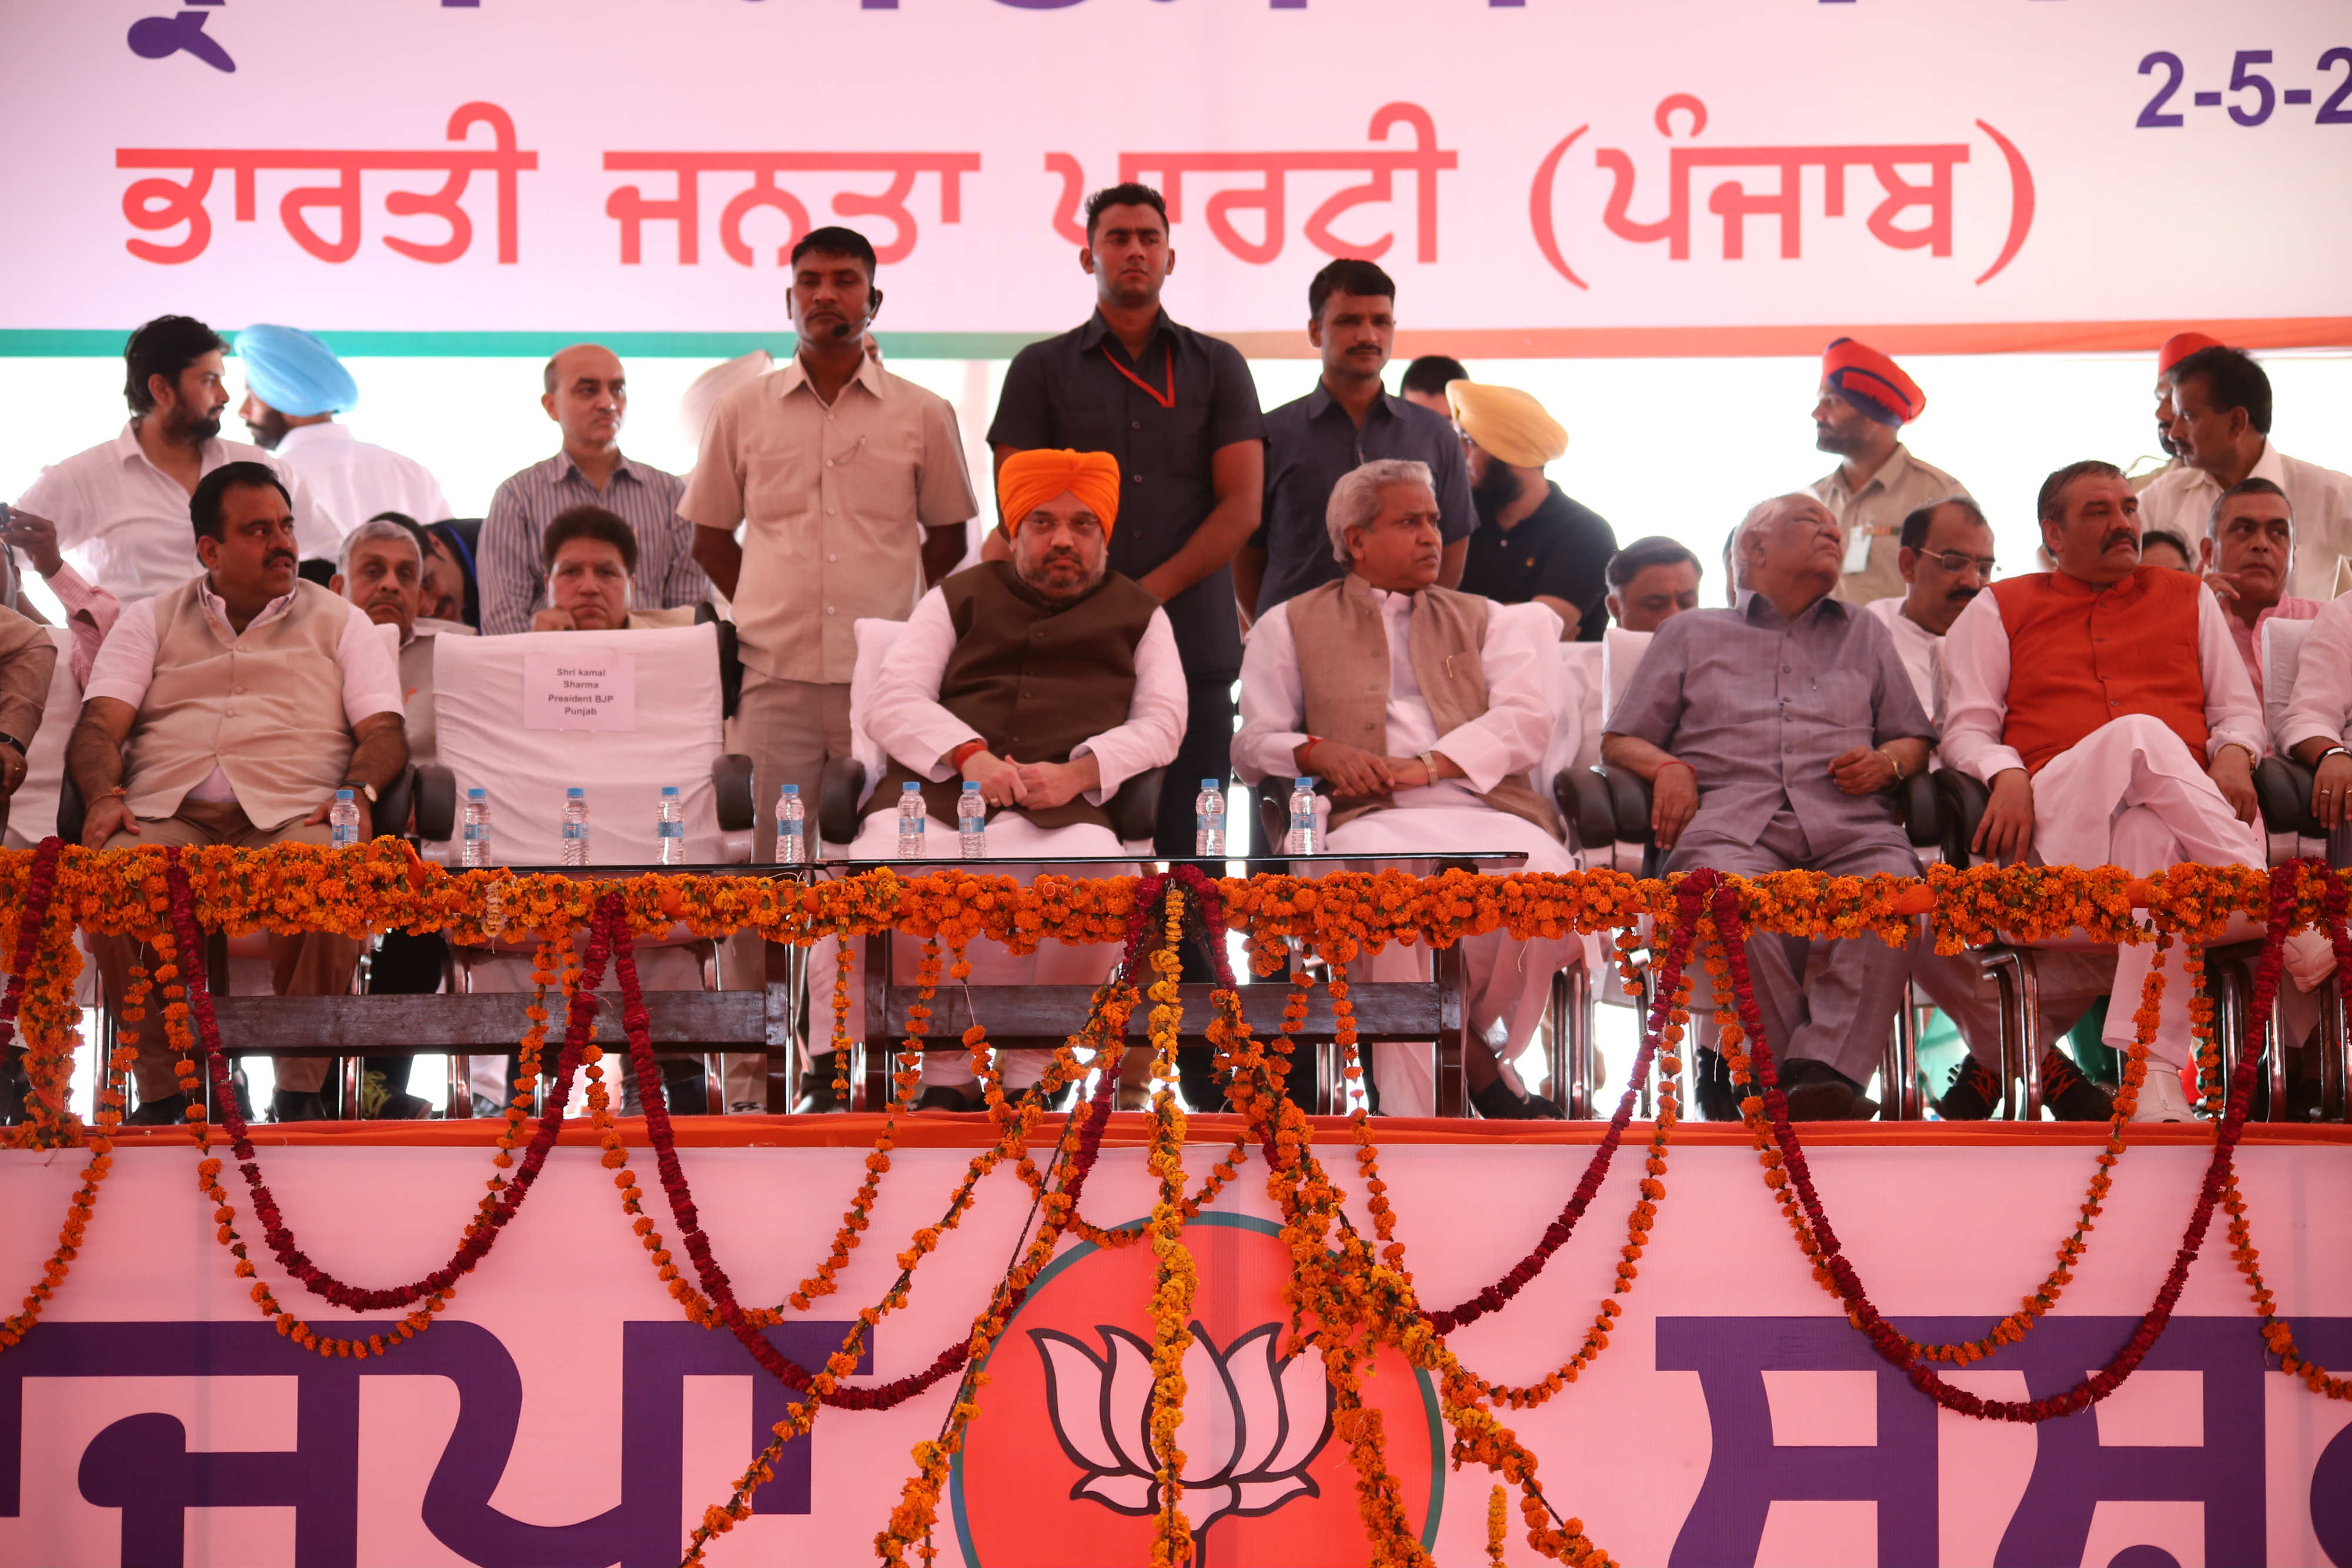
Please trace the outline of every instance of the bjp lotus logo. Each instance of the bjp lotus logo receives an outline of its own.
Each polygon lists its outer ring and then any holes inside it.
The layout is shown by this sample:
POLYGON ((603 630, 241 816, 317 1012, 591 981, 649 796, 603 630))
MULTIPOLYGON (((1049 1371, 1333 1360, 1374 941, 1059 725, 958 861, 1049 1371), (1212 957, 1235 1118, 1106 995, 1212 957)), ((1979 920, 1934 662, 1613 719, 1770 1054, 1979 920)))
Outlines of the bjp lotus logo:
MULTIPOLYGON (((1318 1495, 1318 1484, 1304 1472, 1330 1437, 1330 1392, 1318 1355, 1276 1356, 1281 1322, 1265 1322, 1219 1352, 1203 1325, 1194 1321, 1182 1367, 1187 1392, 1177 1444, 1184 1455, 1182 1506, 1199 1541, 1217 1520, 1229 1514, 1265 1515, 1299 1496, 1318 1495)), ((1044 1360, 1054 1432, 1069 1458, 1087 1471, 1070 1490, 1125 1515, 1155 1515, 1162 1502, 1148 1435, 1152 1382, 1150 1344, 1124 1328, 1097 1326, 1105 1354, 1097 1358, 1081 1341, 1059 1331, 1034 1330, 1029 1334, 1044 1360)))
MULTIPOLYGON (((987 1361, 979 1412, 951 1469, 947 1509, 966 1568, 1099 1568, 1103 1563, 1148 1562, 1161 1501, 1149 1436, 1152 1386, 1150 1354, 1154 1260, 1146 1247, 1105 1250, 1080 1244, 1045 1270, 987 1361)), ((1194 1563, 1209 1568, 1357 1568, 1366 1550, 1346 1445, 1334 1439, 1331 1395, 1313 1343, 1286 1358, 1291 1314, 1282 1294, 1292 1260, 1276 1225, 1252 1218, 1210 1212, 1185 1228, 1199 1275, 1183 1369, 1186 1389, 1177 1442, 1184 1455, 1181 1506, 1194 1531, 1194 1563)), ((1362 1387, 1366 1406, 1383 1412, 1388 1464, 1427 1550, 1434 1543, 1443 1500, 1444 1448, 1433 1386, 1391 1348, 1374 1354, 1362 1387)))

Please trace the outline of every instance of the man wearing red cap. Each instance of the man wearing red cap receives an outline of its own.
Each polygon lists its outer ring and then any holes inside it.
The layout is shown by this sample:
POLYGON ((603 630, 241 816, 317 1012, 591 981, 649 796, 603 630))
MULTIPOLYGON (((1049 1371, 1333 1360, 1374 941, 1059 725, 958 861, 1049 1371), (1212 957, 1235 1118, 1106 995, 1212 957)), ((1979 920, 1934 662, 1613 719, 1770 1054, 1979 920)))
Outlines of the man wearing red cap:
MULTIPOLYGON (((1105 805, 1127 779, 1173 761, 1184 732, 1189 695, 1168 612, 1137 582, 1107 568, 1108 543, 1120 507, 1120 468, 1110 454, 1039 448, 1008 455, 998 473, 998 494, 1013 559, 989 560, 949 577, 923 596, 889 649, 866 703, 862 728, 888 758, 849 849, 852 860, 896 857, 899 801, 910 789, 925 802, 927 859, 955 858, 960 800, 970 782, 987 809, 986 855, 992 862, 1122 853, 1105 805)), ((1022 956, 983 938, 970 945, 973 984, 1093 984, 1107 975, 1106 950, 1045 941, 1022 956)), ((977 1109, 975 1074, 960 1051, 927 1054, 920 1109, 977 1109)), ((1016 1049, 1003 1061, 1007 1088, 1024 1089, 1039 1081, 1048 1052, 1016 1049)), ((921 944, 898 937, 898 971, 912 974, 921 944)), ((851 1035, 863 1030, 862 984, 851 985, 851 1035)), ((1026 877, 1034 868, 993 862, 991 872, 1026 877)), ((1073 868, 1073 874, 1113 875, 1134 867, 1073 868)), ((819 974, 831 974, 829 949, 812 955, 819 974)), ((829 1081, 831 1064, 819 1055, 813 1076, 829 1081)), ((1190 797, 1189 780, 1170 780, 1165 789, 1190 797)))
POLYGON ((1904 519, 1918 507, 1968 493, 1953 476, 1914 457, 1899 439, 1899 430, 1925 412, 1925 394, 1892 359, 1851 338, 1839 338, 1824 350, 1820 394, 1814 412, 1817 448, 1840 456, 1840 467, 1811 486, 1811 492, 1838 517, 1845 541, 1837 598, 1858 604, 1903 594, 1907 591, 1897 563, 1904 519))
POLYGON ((2340 592, 2339 568, 2352 549, 2352 476, 2286 456, 2269 440, 2273 398, 2268 375, 2256 361, 2241 350, 2216 345, 2189 353, 2171 367, 2167 377, 2174 398, 2169 436, 2181 465, 2149 485, 2141 498, 2145 526, 2177 532, 2195 544, 2210 537, 2213 508, 2222 494, 2250 478, 2264 478, 2279 487, 2291 507, 2297 550, 2288 590, 2299 597, 2325 601, 2340 592))
POLYGON ((2175 414, 2170 372, 2182 360, 2202 349, 2220 346, 2218 340, 2200 332, 2184 330, 2169 337, 2158 349, 2158 376, 2155 387, 2158 444, 2167 460, 2160 467, 2128 476, 2135 492, 2144 492, 2155 480, 2180 467, 2179 455, 2169 433, 2175 414))

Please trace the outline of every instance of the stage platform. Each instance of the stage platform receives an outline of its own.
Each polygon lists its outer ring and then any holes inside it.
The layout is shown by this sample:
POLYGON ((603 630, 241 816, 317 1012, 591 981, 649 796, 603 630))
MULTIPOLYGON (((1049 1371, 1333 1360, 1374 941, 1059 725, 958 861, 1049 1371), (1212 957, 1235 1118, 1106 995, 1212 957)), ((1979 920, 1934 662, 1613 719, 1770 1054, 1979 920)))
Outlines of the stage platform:
MULTIPOLYGON (((220 1245, 184 1133, 124 1132, 81 1251, 40 1325, 0 1360, 0 1563, 213 1565, 670 1564, 787 1401, 733 1338, 690 1324, 653 1271, 585 1126, 567 1130, 528 1201, 431 1330, 378 1359, 325 1359, 290 1345, 257 1313, 220 1245)), ((2352 1563, 2352 1408, 2273 1373, 2219 1221, 2147 1366, 2094 1411, 2030 1427, 1940 1413, 1874 1353, 1812 1280, 1741 1128, 1687 1123, 1674 1131, 1654 1228, 1606 1351, 1540 1408, 1499 1413, 1538 1458, 1547 1493, 1622 1564, 2116 1564, 2352 1563)), ((944 1565, 1148 1563, 1150 1520, 1135 1514, 1136 1347, 1150 1339, 1150 1249, 1067 1242, 996 1345, 934 1538, 944 1565)), ((1185 1236, 1200 1270, 1182 1446, 1193 1458, 1186 1500, 1210 1568, 1338 1568, 1369 1557, 1316 1358, 1278 1361, 1289 1261, 1255 1153, 1185 1236)), ((2080 1204, 2104 1129, 1925 1124, 1807 1129, 1822 1198, 1874 1300, 1914 1336, 1979 1335, 2044 1277, 2080 1204)), ((259 1163, 305 1252, 344 1281, 388 1287, 439 1266, 484 1190, 497 1122, 257 1128, 259 1163)), ((1535 1243, 1583 1171, 1600 1125, 1374 1121, 1381 1167, 1422 1304, 1450 1307, 1502 1274, 1535 1243)), ((681 1161, 716 1255, 745 1302, 779 1303, 823 1262, 882 1125, 880 1116, 680 1118, 681 1161)), ((2134 1127, 2105 1215, 2053 1314, 1995 1359, 1949 1376, 1986 1396, 2042 1396, 2105 1362, 2138 1323, 2177 1249, 2211 1147, 2208 1128, 2134 1127)), ((709 1559, 714 1563, 861 1563, 948 1406, 945 1385, 887 1413, 827 1411, 709 1559)), ((2238 1159, 2265 1273, 2307 1354, 2352 1365, 2352 1129, 2252 1125, 2238 1159)), ((1647 1140, 1638 1123, 1573 1239, 1515 1301, 1448 1341, 1482 1378, 1533 1384, 1575 1353, 1615 1277, 1647 1140)), ((989 1140, 980 1116, 904 1119, 863 1241, 832 1294, 769 1335, 799 1362, 822 1360, 989 1140)), ((1029 1191, 1002 1167, 916 1275, 910 1303, 877 1329, 860 1383, 909 1375, 967 1333, 1029 1216, 1029 1191)), ((1408 1510, 1441 1564, 1482 1561, 1490 1476, 1447 1469, 1436 1386, 1384 1350, 1367 1385, 1408 1510)), ((29 1283, 52 1246, 85 1156, 63 1152, 0 1154, 0 1278, 29 1283)), ((1150 1212, 1144 1116, 1114 1115, 1082 1209, 1106 1226, 1150 1212)), ((336 1311, 270 1263, 233 1166, 224 1174, 270 1288, 324 1333, 400 1317, 336 1311)), ((1192 1117, 1185 1168, 1196 1186, 1237 1132, 1234 1118, 1192 1117)), ((1315 1145, 1365 1222, 1347 1124, 1320 1121, 1315 1145)), ((631 1158, 656 1228, 677 1245, 649 1154, 631 1158)), ((1537 1561, 1514 1528, 1507 1561, 1537 1561)))

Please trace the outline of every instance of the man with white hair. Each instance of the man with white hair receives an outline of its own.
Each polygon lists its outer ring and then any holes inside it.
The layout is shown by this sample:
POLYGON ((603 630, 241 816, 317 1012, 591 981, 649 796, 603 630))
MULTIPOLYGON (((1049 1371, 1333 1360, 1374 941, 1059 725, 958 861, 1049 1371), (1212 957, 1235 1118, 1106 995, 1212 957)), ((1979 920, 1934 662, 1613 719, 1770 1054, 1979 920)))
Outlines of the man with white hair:
MULTIPOLYGON (((1601 758, 1653 782, 1653 830, 1670 873, 1703 867, 1746 875, 1799 868, 1850 876, 1917 874, 1891 791, 1927 765, 1935 733, 1884 623, 1831 594, 1838 585, 1845 539, 1838 518, 1815 497, 1791 494, 1759 504, 1743 521, 1732 542, 1738 591, 1734 609, 1687 611, 1661 626, 1610 719, 1601 758)), ((1758 934, 1746 944, 1759 1003, 1792 1119, 1868 1119, 1877 1108, 1862 1092, 1880 1061, 1912 960, 1872 934, 1814 945, 1801 937, 1758 934)))
MULTIPOLYGON (((1326 515, 1332 549, 1349 574, 1273 606, 1254 624, 1242 667, 1241 727, 1233 745, 1235 768, 1245 781, 1321 774, 1332 786, 1327 849, 1391 862, 1443 851, 1525 851, 1529 873, 1571 872, 1556 811, 1527 779, 1548 747, 1553 717, 1541 678, 1541 660, 1557 659, 1558 622, 1545 615, 1539 635, 1489 600, 1435 586, 1443 558, 1441 512, 1427 464, 1383 459, 1358 466, 1336 483, 1326 515)), ((1464 940, 1466 1006, 1475 1036, 1468 1066, 1474 1104, 1489 1118, 1558 1116, 1557 1109, 1526 1093, 1506 1064, 1528 1044, 1548 1004, 1551 977, 1575 949, 1570 937, 1517 940, 1499 931, 1464 940)), ((1434 1112, 1434 1066, 1424 1047, 1398 1044, 1371 1048, 1382 1111, 1393 1115, 1434 1112)), ((1355 973, 1370 981, 1424 977, 1426 952, 1393 945, 1360 959, 1355 973)))
MULTIPOLYGON (((971 785, 987 810, 986 849, 992 873, 1030 877, 1035 867, 1003 863, 1037 857, 1117 856, 1123 852, 1106 807, 1124 781, 1174 760, 1185 728, 1189 690, 1167 612, 1133 580, 1108 568, 1108 541, 1120 507, 1119 464, 1108 454, 1039 448, 1009 455, 997 473, 1001 515, 1013 544, 1012 560, 984 560, 927 591, 892 645, 867 704, 866 729, 890 757, 848 851, 853 861, 897 858, 900 801, 910 792, 924 802, 927 857, 953 857, 961 800, 971 785)), ((969 948, 973 984, 1097 985, 1107 975, 1106 949, 1045 940, 1024 955, 984 938, 969 948)), ((921 1109, 978 1110, 976 1076, 962 1052, 934 1051, 924 1057, 921 1109)), ((1050 1052, 1019 1048, 1001 1056, 1006 1088, 1022 1091, 1039 1082, 1050 1052)), ((829 1048, 814 1054, 811 1101, 824 1104, 833 1075, 829 1048)), ((911 973, 921 944, 898 936, 894 964, 911 973)), ((832 949, 822 941, 812 953, 813 974, 833 974, 832 949)), ((853 983, 848 1030, 863 1030, 863 986, 853 983)), ((1108 865, 1086 869, 1103 877, 1134 869, 1108 865)), ((1162 788, 1185 791, 1190 780, 1168 779, 1162 788)))

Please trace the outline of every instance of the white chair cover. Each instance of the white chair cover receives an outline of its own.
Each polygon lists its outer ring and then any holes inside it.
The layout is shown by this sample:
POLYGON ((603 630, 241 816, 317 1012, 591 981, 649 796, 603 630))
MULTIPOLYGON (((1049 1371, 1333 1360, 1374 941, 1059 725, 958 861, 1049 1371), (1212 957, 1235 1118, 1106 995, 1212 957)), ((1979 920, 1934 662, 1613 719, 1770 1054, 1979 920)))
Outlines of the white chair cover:
POLYGON ((81 691, 69 664, 73 636, 69 628, 52 627, 46 629, 58 653, 39 726, 29 738, 26 753, 26 773, 11 801, 5 841, 7 848, 29 848, 56 832, 67 743, 81 706, 81 691))
POLYGON ((1626 690, 1653 637, 1653 632, 1629 631, 1612 626, 1604 633, 1601 644, 1601 680, 1604 697, 1601 709, 1603 726, 1626 690))
POLYGON ((591 813, 591 864, 647 864, 658 861, 656 811, 662 785, 677 785, 684 807, 687 862, 705 864, 742 858, 742 846, 724 843, 718 826, 712 767, 724 749, 716 627, 705 624, 673 629, 525 633, 495 637, 436 637, 434 657, 438 760, 453 772, 458 790, 483 786, 491 803, 493 859, 506 864, 555 864, 560 857, 561 814, 567 786, 583 787, 591 813), (634 730, 620 734, 527 728, 522 719, 525 657, 535 652, 583 653, 607 649, 635 658, 636 694, 634 730))
POLYGON ((878 618, 860 618, 852 624, 856 651, 850 692, 851 755, 865 768, 865 779, 857 801, 862 808, 890 763, 880 744, 872 738, 866 726, 866 704, 888 653, 905 626, 905 621, 878 618))
POLYGON ((2263 678, 2263 700, 2266 728, 2273 748, 2277 748, 2282 725, 2299 669, 2302 647, 2315 622, 2311 621, 2291 621, 2275 616, 2263 623, 2261 630, 2263 678))
POLYGON ((1559 654, 1566 693, 1547 767, 1551 775, 1570 768, 1587 768, 1598 764, 1602 729, 1605 643, 1594 642, 1560 643, 1559 654))

